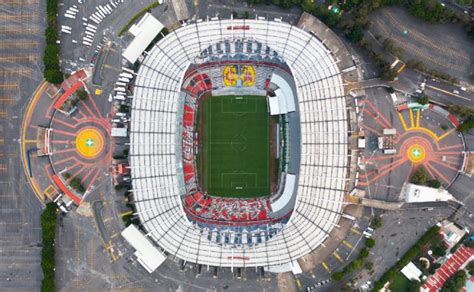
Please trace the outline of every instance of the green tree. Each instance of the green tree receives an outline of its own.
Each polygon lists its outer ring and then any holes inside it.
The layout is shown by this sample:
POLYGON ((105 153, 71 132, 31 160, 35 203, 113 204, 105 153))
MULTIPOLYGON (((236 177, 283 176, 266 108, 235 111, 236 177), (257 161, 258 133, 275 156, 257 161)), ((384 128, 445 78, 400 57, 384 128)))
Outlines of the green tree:
POLYGON ((367 257, 369 256, 369 252, 368 248, 363 248, 360 253, 358 258, 362 259, 367 257))
POLYGON ((417 184, 420 185, 426 185, 430 178, 430 176, 428 172, 425 168, 424 166, 420 165, 410 179, 411 183, 417 184))
POLYGON ((474 115, 474 110, 469 107, 461 105, 453 104, 452 105, 448 105, 448 108, 447 106, 448 111, 454 114, 460 115, 462 117, 467 117, 471 115, 474 115))
POLYGON ((474 277, 474 260, 471 260, 466 267, 466 269, 472 277, 473 275, 474 277))
POLYGON ((55 246, 54 248, 55 238, 56 223, 57 209, 55 203, 51 202, 46 205, 46 207, 40 217, 42 232, 42 241, 41 262, 41 266, 43 274, 43 278, 41 284, 41 292, 55 291, 55 246))
POLYGON ((393 81, 398 75, 396 71, 394 69, 390 68, 390 65, 386 64, 385 64, 382 69, 382 74, 381 78, 388 81, 393 81))
POLYGON ((446 252, 444 248, 440 246, 434 246, 432 250, 434 255, 441 257, 447 254, 446 253, 446 252))
POLYGON ((437 180, 435 179, 433 180, 429 180, 427 183, 429 187, 435 188, 439 188, 441 187, 441 183, 437 180))
POLYGON ((81 89, 76 91, 76 95, 80 100, 84 101, 88 99, 88 94, 86 90, 85 89, 81 89))
POLYGON ((474 116, 471 116, 467 118, 467 119, 463 121, 461 125, 457 128, 459 132, 465 132, 469 130, 474 127, 474 116))
POLYGON ((440 291, 442 292, 446 292, 459 291, 464 285, 467 279, 467 275, 465 271, 463 270, 459 270, 452 276, 447 280, 443 286, 440 291))
POLYGON ((410 280, 408 286, 408 291, 420 291, 421 285, 420 281, 414 280, 410 280))
POLYGON ((334 281, 338 281, 342 279, 344 276, 345 275, 343 271, 339 271, 334 273, 331 275, 331 277, 334 281))
POLYGON ((365 244, 367 248, 373 248, 375 245, 375 240, 372 238, 368 238, 367 240, 366 238, 365 244))
POLYGON ((474 240, 469 240, 465 242, 464 245, 467 247, 474 248, 474 240))
POLYGON ((429 103, 429 97, 425 95, 423 95, 418 98, 418 103, 422 104, 424 105, 429 103))
POLYGON ((375 229, 379 228, 383 226, 383 218, 379 216, 374 216, 376 217, 373 217, 370 223, 370 226, 374 229, 375 229))
POLYGON ((346 35, 349 40, 355 43, 356 43, 360 42, 363 38, 364 37, 364 33, 362 27, 358 25, 354 25, 346 35))

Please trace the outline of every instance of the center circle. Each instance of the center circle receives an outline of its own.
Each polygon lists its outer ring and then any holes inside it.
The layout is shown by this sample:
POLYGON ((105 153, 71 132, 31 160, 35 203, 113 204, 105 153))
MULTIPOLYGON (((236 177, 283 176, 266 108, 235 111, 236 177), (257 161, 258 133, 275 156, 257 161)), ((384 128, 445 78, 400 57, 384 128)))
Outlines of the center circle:
POLYGON ((418 163, 422 162, 425 159, 426 155, 426 151, 424 147, 422 145, 418 144, 413 144, 408 147, 407 153, 408 159, 414 163, 418 163))
POLYGON ((84 128, 79 131, 76 137, 76 151, 82 156, 86 158, 93 158, 100 154, 104 148, 104 139, 102 134, 97 129, 93 128, 84 128))
POLYGON ((231 141, 231 147, 237 152, 242 152, 246 150, 247 148, 247 141, 246 137, 240 134, 238 134, 234 136, 231 141))

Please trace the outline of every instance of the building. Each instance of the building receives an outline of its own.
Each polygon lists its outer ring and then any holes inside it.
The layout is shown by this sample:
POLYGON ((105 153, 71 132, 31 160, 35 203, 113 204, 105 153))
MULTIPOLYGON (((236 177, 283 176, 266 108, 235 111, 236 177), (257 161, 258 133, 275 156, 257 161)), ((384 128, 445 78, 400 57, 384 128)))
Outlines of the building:
MULTIPOLYGON (((341 62, 332 50, 315 35, 292 25, 276 21, 223 19, 198 22, 186 25, 167 35, 147 53, 136 75, 132 103, 130 126, 130 166, 132 181, 133 203, 146 238, 170 254, 187 262, 222 267, 286 267, 297 271, 297 260, 310 253, 324 243, 343 216, 343 200, 349 175, 347 97, 343 84, 343 73, 355 69, 353 62, 341 62), (194 117, 192 102, 207 92, 238 93, 244 90, 258 93, 272 85, 271 75, 280 81, 275 90, 277 98, 271 107, 274 114, 281 111, 298 116, 299 123, 288 127, 296 129, 301 143, 294 143, 289 153, 290 167, 282 178, 290 186, 281 188, 281 194, 261 201, 233 202, 229 210, 244 209, 254 203, 262 208, 254 221, 249 220, 247 215, 242 219, 202 218, 201 210, 217 203, 216 199, 198 192, 190 192, 195 186, 197 177, 192 162, 186 163, 187 155, 192 152, 193 139, 184 144, 185 139, 192 136, 192 124, 187 122, 194 117), (223 79, 223 72, 236 63, 243 68, 254 67, 256 73, 241 79, 230 71, 231 78, 223 79), (280 82, 283 75, 286 82, 280 82)), ((220 207, 226 208, 227 200, 220 200, 220 207)), ((346 51, 341 46, 339 54, 346 51)))
POLYGON ((401 195, 407 203, 435 202, 436 201, 447 201, 454 200, 454 198, 447 190, 443 189, 437 189, 419 185, 408 183, 402 187, 401 195))

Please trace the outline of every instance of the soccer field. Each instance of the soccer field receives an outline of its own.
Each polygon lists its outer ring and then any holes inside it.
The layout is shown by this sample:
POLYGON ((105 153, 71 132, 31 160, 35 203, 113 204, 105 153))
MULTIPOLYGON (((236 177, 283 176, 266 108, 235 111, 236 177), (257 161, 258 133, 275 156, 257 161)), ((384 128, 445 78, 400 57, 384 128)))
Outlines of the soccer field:
POLYGON ((226 197, 236 197, 245 198, 262 196, 270 194, 270 185, 269 170, 270 154, 269 135, 270 119, 267 109, 266 97, 260 96, 213 96, 205 99, 200 109, 201 132, 199 160, 201 184, 210 195, 226 197))

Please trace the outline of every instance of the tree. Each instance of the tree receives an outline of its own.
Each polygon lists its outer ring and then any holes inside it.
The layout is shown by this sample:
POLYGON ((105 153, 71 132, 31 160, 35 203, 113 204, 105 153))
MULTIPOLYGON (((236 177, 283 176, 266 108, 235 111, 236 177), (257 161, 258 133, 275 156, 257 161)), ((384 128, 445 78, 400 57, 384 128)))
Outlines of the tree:
POLYGON ((369 256, 369 252, 368 248, 363 248, 360 253, 359 256, 360 260, 361 259, 365 258, 369 256))
POLYGON ((365 245, 368 248, 373 248, 375 245, 375 240, 372 238, 368 238, 367 240, 366 238, 365 245))
POLYGON ((85 189, 81 182, 81 180, 77 178, 73 178, 70 182, 70 186, 80 193, 84 193, 85 191, 85 189))
POLYGON ((398 74, 394 69, 390 68, 390 65, 386 64, 383 66, 382 73, 382 79, 389 81, 393 81, 398 75, 398 74))
POLYGON ((415 280, 410 280, 409 283, 408 287, 408 291, 420 291, 421 285, 421 283, 419 281, 415 280))
POLYGON ((423 104, 428 104, 429 102, 429 97, 425 95, 423 95, 418 98, 418 103, 422 104, 425 105, 423 104))
POLYGON ((426 185, 430 178, 430 176, 428 172, 424 167, 425 166, 420 165, 410 179, 411 183, 421 185, 426 185))
POLYGON ((441 187, 441 183, 437 180, 435 179, 430 180, 428 182, 428 186, 434 188, 439 188, 441 187))
POLYGON ((46 207, 41 215, 40 219, 42 231, 42 241, 41 262, 41 266, 43 274, 43 278, 41 284, 41 291, 55 291, 55 240, 56 220, 57 212, 56 203, 51 202, 46 205, 46 207))
POLYGON ((443 286, 440 291, 442 292, 446 292, 459 291, 464 285, 467 279, 467 275, 465 271, 463 270, 459 270, 452 276, 447 280, 443 286))
POLYGON ((460 115, 462 117, 467 117, 474 114, 474 110, 469 107, 461 105, 453 104, 447 106, 448 111, 454 114, 460 115))
POLYGON ((388 38, 386 38, 382 43, 384 51, 389 53, 393 53, 395 48, 394 41, 392 39, 388 38))
POLYGON ((464 245, 467 247, 474 248, 474 240, 469 240, 465 242, 464 245))
POLYGON ((466 269, 472 277, 473 275, 474 277, 474 260, 471 260, 466 267, 466 269))
POLYGON ((434 255, 441 257, 445 255, 446 253, 445 249, 443 247, 439 246, 434 246, 432 250, 434 255))
POLYGON ((360 42, 363 38, 364 37, 364 33, 362 27, 356 24, 356 25, 353 26, 346 35, 349 40, 355 43, 356 43, 360 42))
POLYGON ((61 72, 56 69, 49 69, 44 71, 44 76, 47 81, 54 84, 58 84, 62 82, 63 81, 63 77, 61 72))
POLYGON ((375 216, 372 220, 370 224, 370 226, 374 229, 376 229, 382 227, 383 223, 383 218, 379 216, 375 216))
POLYGON ((338 281, 342 279, 344 277, 345 273, 343 271, 340 271, 333 273, 331 276, 332 279, 336 281, 338 281))
POLYGON ((465 132, 474 127, 474 116, 470 116, 456 129, 460 132, 465 132))
POLYGON ((85 89, 81 89, 77 91, 76 90, 76 95, 79 99, 83 101, 87 100, 88 96, 88 94, 86 90, 85 89))

